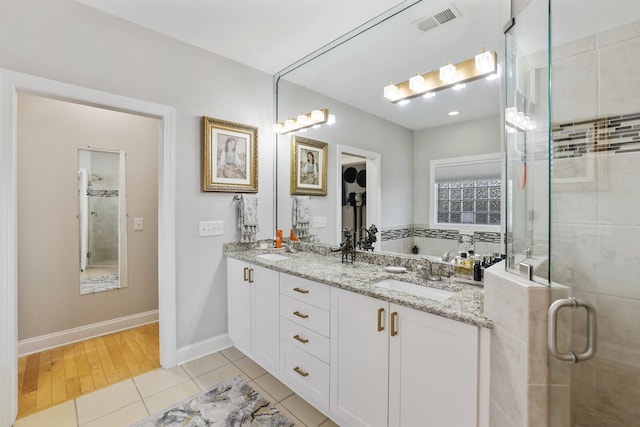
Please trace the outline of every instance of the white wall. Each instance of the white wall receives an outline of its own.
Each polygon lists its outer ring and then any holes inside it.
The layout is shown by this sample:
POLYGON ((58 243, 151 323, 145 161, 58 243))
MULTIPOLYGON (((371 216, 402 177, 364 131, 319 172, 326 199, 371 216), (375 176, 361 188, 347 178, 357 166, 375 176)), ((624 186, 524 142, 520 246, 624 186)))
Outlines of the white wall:
POLYGON ((235 205, 230 194, 201 192, 201 116, 206 115, 259 127, 259 171, 261 238, 272 235, 273 221, 272 161, 273 157, 272 118, 272 76, 139 27, 70 0, 47 1, 29 0, 3 0, 0 16, 0 67, 113 93, 176 107, 176 228, 177 344, 180 348, 227 332, 226 301, 226 275, 222 242, 237 240, 235 205), (198 221, 223 219, 225 232, 222 237, 198 238, 198 221))
POLYGON ((494 115, 489 117, 457 123, 452 125, 426 129, 414 132, 413 174, 414 188, 413 199, 414 203, 413 224, 429 225, 430 202, 429 198, 430 172, 430 160, 501 152, 501 133, 499 115, 494 115))
MULTIPOLYGON (((341 194, 335 194, 336 180, 342 179, 340 170, 336 164, 336 145, 344 145, 381 154, 381 224, 376 224, 381 231, 381 226, 412 223, 413 200, 412 158, 412 131, 377 117, 338 101, 294 84, 281 80, 279 84, 278 101, 279 120, 309 112, 316 108, 328 108, 336 117, 336 124, 309 130, 300 136, 328 143, 328 191, 326 197, 312 196, 312 216, 327 216, 328 222, 327 228, 312 229, 310 234, 316 234, 322 242, 337 243, 335 234, 337 208, 341 203, 341 194)), ((290 170, 291 144, 291 135, 279 136, 278 149, 278 227, 286 230, 290 229, 291 219, 290 170)))

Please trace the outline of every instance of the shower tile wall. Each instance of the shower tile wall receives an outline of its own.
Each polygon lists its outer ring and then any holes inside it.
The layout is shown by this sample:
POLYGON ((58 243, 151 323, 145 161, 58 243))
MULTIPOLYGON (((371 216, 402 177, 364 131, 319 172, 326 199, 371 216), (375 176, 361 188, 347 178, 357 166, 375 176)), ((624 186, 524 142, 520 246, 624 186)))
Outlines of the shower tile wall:
MULTIPOLYGON (((552 202, 552 281, 572 287, 574 296, 593 302, 598 312, 598 350, 595 359, 571 367, 571 425, 584 427, 594 425, 621 426, 636 425, 640 416, 640 317, 640 289, 637 285, 640 268, 640 254, 637 243, 640 239, 640 119, 640 21, 614 30, 593 35, 553 49, 552 119, 553 123, 552 202)), ((584 342, 584 319, 579 309, 573 319, 573 348, 581 348, 584 342)), ((557 372, 558 362, 553 361, 553 369, 557 372)))

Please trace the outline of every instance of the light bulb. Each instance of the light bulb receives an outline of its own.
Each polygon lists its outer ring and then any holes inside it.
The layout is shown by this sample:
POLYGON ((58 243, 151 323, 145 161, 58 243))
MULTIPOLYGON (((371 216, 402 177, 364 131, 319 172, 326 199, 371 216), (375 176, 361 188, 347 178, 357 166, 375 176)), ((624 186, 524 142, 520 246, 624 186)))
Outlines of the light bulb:
POLYGON ((273 125, 273 131, 279 133, 281 133, 283 130, 283 124, 281 123, 277 123, 273 125))
POLYGON ((329 113, 327 122, 330 126, 331 125, 336 123, 336 119, 335 115, 329 113))
POLYGON ((427 99, 432 98, 436 96, 436 93, 434 92, 429 92, 425 94, 424 93, 423 98, 427 99))
POLYGON ((456 67, 452 64, 448 64, 440 68, 439 73, 440 79, 446 83, 452 83, 456 81, 457 79, 457 74, 456 67))
POLYGON ((298 115, 296 119, 296 122, 298 126, 305 126, 311 123, 308 116, 306 115, 298 115))
POLYGON ((484 48, 482 53, 475 56, 475 66, 477 70, 481 73, 486 73, 491 72, 495 70, 495 64, 494 57, 492 52, 485 52, 484 48))
POLYGON ((318 109, 311 111, 311 118, 313 122, 320 122, 325 120, 325 115, 324 111, 318 109))
POLYGON ((461 84, 457 84, 451 88, 454 90, 461 90, 465 88, 466 86, 467 85, 463 83, 461 84))
POLYGON ((410 100, 409 99, 405 99, 400 101, 399 100, 398 105, 405 105, 410 103, 410 100))
POLYGON ((425 90, 425 81, 424 79, 421 75, 417 74, 413 77, 409 79, 409 85, 410 89, 414 92, 421 92, 425 90))
POLYGON ((390 100, 395 100, 400 97, 400 95, 399 90, 397 86, 391 83, 390 85, 384 87, 384 97, 390 100))

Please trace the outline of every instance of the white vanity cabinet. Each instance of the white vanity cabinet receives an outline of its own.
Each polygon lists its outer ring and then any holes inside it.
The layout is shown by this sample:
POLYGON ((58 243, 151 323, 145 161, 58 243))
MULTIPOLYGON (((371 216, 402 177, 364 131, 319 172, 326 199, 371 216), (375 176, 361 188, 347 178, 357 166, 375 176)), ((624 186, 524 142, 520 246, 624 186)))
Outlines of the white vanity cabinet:
POLYGON ((330 349, 330 294, 331 290, 329 286, 287 274, 281 273, 280 278, 280 338, 281 342, 280 373, 282 381, 298 394, 324 412, 329 411, 330 349))
POLYGON ((331 411, 348 426, 409 426, 424 425, 462 427, 478 426, 478 327, 339 289, 334 288, 331 293, 332 333, 331 359, 331 411))
POLYGON ((235 346, 267 370, 273 374, 277 374, 279 369, 279 272, 234 259, 228 257, 227 262, 228 306, 228 325, 229 337, 235 346))

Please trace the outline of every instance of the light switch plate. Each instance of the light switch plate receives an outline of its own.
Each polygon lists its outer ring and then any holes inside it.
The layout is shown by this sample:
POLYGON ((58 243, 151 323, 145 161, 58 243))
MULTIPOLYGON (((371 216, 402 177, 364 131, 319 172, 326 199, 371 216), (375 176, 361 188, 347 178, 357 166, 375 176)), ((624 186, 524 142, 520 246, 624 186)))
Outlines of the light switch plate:
POLYGON ((133 226, 133 230, 136 231, 142 231, 144 228, 144 218, 134 218, 133 226))
POLYGON ((313 220, 313 227, 316 228, 326 228, 327 226, 327 217, 314 217, 313 220))
POLYGON ((200 221, 199 224, 199 236, 210 236, 223 235, 224 230, 223 229, 223 221, 200 221))

